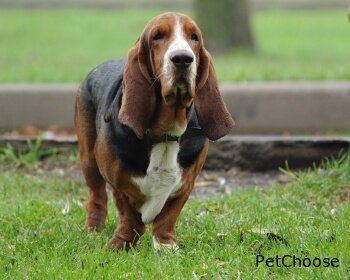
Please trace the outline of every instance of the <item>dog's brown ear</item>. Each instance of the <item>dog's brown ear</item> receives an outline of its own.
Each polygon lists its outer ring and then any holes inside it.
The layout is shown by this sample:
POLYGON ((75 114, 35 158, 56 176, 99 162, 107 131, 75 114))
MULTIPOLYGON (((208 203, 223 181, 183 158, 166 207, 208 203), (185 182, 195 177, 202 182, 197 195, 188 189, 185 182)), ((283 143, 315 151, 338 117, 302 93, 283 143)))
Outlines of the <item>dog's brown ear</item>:
POLYGON ((195 109, 197 114, 199 123, 202 129, 209 139, 214 141, 228 134, 234 125, 234 122, 223 101, 218 88, 218 83, 216 75, 210 54, 202 47, 200 51, 199 62, 199 67, 198 72, 199 76, 199 80, 197 84, 196 93, 194 100, 195 109))
POLYGON ((129 51, 127 61, 124 72, 123 83, 123 90, 122 103, 118 118, 121 123, 131 128, 139 139, 142 139, 146 130, 149 126, 155 109, 156 97, 152 85, 151 77, 149 73, 148 58, 148 45, 146 41, 145 34, 138 41, 134 47, 129 51))

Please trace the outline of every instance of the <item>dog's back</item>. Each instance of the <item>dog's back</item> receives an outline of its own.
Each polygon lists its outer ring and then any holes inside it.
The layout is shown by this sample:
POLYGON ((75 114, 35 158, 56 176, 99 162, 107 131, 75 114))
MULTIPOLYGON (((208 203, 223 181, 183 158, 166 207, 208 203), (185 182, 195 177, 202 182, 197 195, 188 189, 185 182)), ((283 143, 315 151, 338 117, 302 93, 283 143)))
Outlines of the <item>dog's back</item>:
POLYGON ((78 93, 80 103, 84 106, 88 107, 89 110, 93 109, 95 113, 95 121, 96 131, 98 132, 101 125, 101 121, 107 109, 106 107, 110 105, 121 86, 125 64, 125 60, 120 59, 118 60, 110 60, 103 63, 94 68, 87 76, 83 82, 82 81, 81 87, 78 93))

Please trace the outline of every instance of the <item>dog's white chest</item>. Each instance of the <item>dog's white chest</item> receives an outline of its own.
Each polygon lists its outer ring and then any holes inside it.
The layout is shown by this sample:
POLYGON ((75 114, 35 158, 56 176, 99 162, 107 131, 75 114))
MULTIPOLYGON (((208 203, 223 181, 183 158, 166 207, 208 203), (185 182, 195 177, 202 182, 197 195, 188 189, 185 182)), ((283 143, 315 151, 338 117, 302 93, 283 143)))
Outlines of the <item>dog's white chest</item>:
POLYGON ((146 200, 139 210, 142 215, 142 221, 145 223, 151 223, 154 219, 161 211, 169 196, 178 190, 181 186, 181 182, 182 172, 177 161, 177 158, 179 150, 179 144, 173 141, 171 142, 161 143, 157 144, 152 148, 149 166, 145 177, 141 178, 132 178, 133 182, 139 187, 141 192, 145 195, 146 200))

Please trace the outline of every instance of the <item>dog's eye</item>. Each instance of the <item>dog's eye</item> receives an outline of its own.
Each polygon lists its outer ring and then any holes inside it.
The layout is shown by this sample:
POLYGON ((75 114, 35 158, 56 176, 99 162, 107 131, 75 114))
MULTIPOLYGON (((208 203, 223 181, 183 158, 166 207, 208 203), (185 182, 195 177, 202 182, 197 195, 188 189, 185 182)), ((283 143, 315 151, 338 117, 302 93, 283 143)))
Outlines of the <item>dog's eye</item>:
POLYGON ((195 41, 199 41, 198 37, 196 33, 192 33, 191 36, 191 40, 195 41))
POLYGON ((158 32, 153 38, 153 40, 158 41, 156 40, 160 40, 164 38, 164 34, 160 32, 158 32))

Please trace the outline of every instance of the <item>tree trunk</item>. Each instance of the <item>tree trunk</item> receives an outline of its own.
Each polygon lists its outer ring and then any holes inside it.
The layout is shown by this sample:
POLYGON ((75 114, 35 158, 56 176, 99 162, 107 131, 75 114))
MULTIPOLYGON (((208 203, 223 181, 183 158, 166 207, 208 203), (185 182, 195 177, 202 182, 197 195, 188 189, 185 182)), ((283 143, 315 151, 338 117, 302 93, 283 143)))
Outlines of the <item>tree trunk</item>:
POLYGON ((210 0, 194 0, 194 6, 197 22, 203 33, 206 46, 209 50, 216 52, 223 52, 232 49, 238 49, 243 48, 253 50, 254 48, 254 43, 250 23, 250 10, 248 0, 220 0, 216 1, 210 0))

